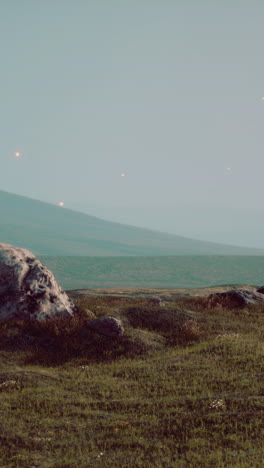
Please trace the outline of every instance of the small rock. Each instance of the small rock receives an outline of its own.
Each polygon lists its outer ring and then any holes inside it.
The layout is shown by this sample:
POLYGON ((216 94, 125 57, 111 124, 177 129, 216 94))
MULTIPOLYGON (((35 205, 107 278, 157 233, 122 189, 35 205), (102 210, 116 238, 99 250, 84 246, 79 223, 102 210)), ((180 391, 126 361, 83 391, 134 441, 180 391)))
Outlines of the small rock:
POLYGON ((3 391, 8 391, 14 389, 21 389, 21 385, 18 381, 12 380, 8 380, 1 383, 0 384, 0 392, 3 391))
POLYGON ((152 305, 156 305, 160 307, 164 307, 165 305, 165 303, 158 297, 154 297, 150 299, 149 298, 149 303, 152 305))
POLYGON ((90 329, 100 334, 111 337, 122 336, 124 333, 124 329, 121 321, 113 317, 109 317, 107 316, 105 317, 100 317, 94 320, 91 320, 86 322, 86 326, 90 329))

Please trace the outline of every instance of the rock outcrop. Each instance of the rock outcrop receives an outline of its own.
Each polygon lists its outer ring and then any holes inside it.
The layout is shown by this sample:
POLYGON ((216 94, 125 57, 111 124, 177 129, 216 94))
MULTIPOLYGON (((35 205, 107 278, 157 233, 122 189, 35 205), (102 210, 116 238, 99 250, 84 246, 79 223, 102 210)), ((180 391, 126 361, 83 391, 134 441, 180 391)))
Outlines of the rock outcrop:
POLYGON ((121 321, 113 317, 107 316, 103 317, 100 317, 96 319, 92 320, 86 322, 86 325, 89 329, 106 336, 113 337, 122 336, 124 333, 124 329, 121 321))
POLYGON ((0 244, 0 321, 13 319, 26 320, 45 320, 52 317, 72 316, 77 312, 77 308, 58 284, 55 279, 52 273, 28 250, 1 243, 0 244))
POLYGON ((243 289, 234 289, 229 291, 221 293, 216 293, 209 295, 208 299, 208 303, 209 307, 213 307, 220 306, 224 308, 243 308, 249 305, 253 305, 259 303, 264 303, 264 295, 258 292, 255 292, 251 290, 243 289))

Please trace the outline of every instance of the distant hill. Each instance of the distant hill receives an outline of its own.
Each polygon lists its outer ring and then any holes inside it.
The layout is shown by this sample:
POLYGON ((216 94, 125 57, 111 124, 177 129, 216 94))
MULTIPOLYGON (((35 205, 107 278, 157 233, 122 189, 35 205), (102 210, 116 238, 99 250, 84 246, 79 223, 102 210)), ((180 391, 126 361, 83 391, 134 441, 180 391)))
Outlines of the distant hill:
POLYGON ((264 250, 232 246, 201 241, 164 233, 103 220, 98 218, 57 206, 6 192, 0 190, 0 241, 30 249, 37 255, 78 256, 156 256, 191 255, 264 255, 264 250))

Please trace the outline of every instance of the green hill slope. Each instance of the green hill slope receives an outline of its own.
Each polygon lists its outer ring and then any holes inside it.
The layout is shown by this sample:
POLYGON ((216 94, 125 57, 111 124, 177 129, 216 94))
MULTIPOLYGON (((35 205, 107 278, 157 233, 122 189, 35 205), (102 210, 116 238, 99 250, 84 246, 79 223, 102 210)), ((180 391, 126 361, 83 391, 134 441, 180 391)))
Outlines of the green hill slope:
POLYGON ((264 255, 264 251, 249 248, 237 247, 195 240, 182 237, 107 221, 81 213, 17 195, 6 192, 0 190, 0 242, 12 244, 30 249, 37 255, 98 256, 149 256, 184 255, 264 255))

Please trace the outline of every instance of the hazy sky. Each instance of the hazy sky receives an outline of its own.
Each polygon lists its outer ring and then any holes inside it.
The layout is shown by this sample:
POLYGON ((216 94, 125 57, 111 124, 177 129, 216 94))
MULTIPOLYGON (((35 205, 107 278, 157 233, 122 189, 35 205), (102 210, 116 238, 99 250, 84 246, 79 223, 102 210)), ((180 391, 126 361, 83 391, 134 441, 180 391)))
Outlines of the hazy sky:
POLYGON ((0 5, 1 67, 0 79, 1 89, 0 189, 54 203, 64 200, 66 206, 87 210, 96 215, 204 239, 264 247, 264 213, 263 204, 264 144, 264 64, 263 55, 264 33, 264 0, 101 0, 1 0, 0 5))

